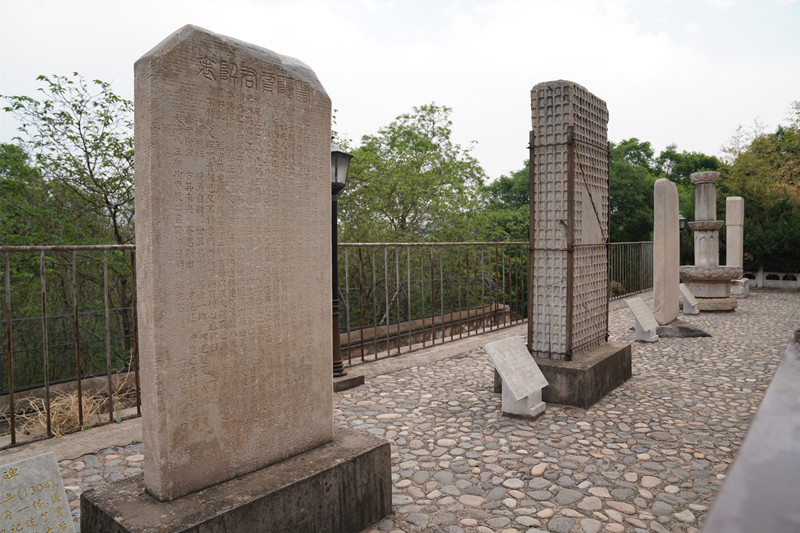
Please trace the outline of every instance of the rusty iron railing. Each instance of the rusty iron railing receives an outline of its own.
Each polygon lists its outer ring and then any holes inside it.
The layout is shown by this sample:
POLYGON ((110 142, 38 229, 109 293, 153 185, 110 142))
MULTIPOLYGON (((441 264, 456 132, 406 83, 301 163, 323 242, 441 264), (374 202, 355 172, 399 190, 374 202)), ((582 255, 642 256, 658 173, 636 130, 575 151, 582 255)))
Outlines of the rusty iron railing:
POLYGON ((0 449, 141 415, 136 334, 135 245, 87 245, 83 246, 36 246, 0 247, 3 269, 4 306, 0 366, 0 449), (83 412, 90 402, 101 409, 96 415, 83 412))
POLYGON ((653 285, 653 242, 633 242, 613 243, 609 244, 609 263, 610 299, 617 299, 652 289, 653 285))
POLYGON ((391 356, 468 336, 517 324, 526 318, 527 242, 477 242, 467 243, 339 243, 340 333, 343 360, 350 365, 391 356))
MULTIPOLYGON (((0 331, 0 449, 64 432, 64 427, 52 427, 56 418, 51 411, 52 395, 76 394, 77 421, 71 431, 120 419, 120 405, 127 408, 122 418, 141 415, 141 405, 136 330, 135 245, 0 247, 3 275, 3 308, 0 331), (42 406, 43 429, 20 440, 20 417, 29 417, 32 398, 42 406), (83 412, 84 396, 99 395, 102 401, 102 418, 89 417, 83 412)), ((527 319, 527 242, 479 242, 471 243, 343 243, 339 245, 340 336, 344 361, 350 365, 386 357, 517 324, 527 319)), ((652 242, 635 243, 613 243, 609 245, 609 272, 611 299, 652 289, 652 242)))

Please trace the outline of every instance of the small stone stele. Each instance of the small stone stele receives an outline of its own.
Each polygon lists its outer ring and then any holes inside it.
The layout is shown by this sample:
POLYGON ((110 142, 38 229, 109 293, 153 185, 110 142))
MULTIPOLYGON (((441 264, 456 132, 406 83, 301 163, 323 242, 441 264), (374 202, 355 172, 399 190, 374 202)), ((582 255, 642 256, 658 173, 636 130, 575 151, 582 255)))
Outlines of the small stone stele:
POLYGON ((683 301, 683 313, 686 315, 694 315, 699 314, 698 302, 697 300, 685 284, 681 283, 679 286, 683 301))
POLYGON ((542 400, 542 389, 549 384, 523 342, 519 337, 514 336, 487 344, 484 348, 502 379, 502 410, 504 414, 530 418, 535 418, 541 415, 546 409, 546 405, 542 400))
POLYGON ((46 531, 74 533, 73 521, 55 454, 50 452, 41 455, 0 466, 0 531, 19 532, 34 531, 46 531))
POLYGON ((635 340, 645 342, 656 342, 658 339, 657 331, 659 326, 652 313, 640 296, 634 298, 626 299, 625 302, 633 314, 635 319, 635 340))

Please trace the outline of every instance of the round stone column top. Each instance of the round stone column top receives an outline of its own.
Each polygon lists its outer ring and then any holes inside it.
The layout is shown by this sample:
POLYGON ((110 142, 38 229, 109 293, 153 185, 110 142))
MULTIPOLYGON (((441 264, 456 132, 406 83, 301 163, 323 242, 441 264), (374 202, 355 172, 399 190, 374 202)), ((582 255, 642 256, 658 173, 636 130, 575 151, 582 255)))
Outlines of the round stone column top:
POLYGON ((704 220, 700 221, 693 221, 688 223, 689 227, 694 231, 711 231, 718 230, 724 225, 724 221, 713 221, 704 220))
POLYGON ((719 179, 721 173, 714 171, 705 171, 703 172, 697 172, 690 174, 690 178, 693 184, 714 183, 719 179))

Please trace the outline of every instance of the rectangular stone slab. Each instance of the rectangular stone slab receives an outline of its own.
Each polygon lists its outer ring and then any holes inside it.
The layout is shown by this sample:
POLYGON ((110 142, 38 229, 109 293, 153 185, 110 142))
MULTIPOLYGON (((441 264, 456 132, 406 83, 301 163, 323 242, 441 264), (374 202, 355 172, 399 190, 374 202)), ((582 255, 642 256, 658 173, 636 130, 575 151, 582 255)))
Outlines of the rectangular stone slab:
POLYGON ((266 468, 168 502, 158 501, 145 492, 142 476, 133 477, 81 494, 81 532, 86 533, 143 533, 148 532, 191 533, 270 532, 313 533, 358 532, 378 521, 391 510, 391 452, 389 441, 337 426, 335 441, 266 468))
POLYGON ((658 329, 658 323, 655 319, 652 312, 644 302, 641 297, 635 297, 624 300, 625 302, 643 329, 647 331, 658 329))
POLYGON ((522 340, 516 336, 486 344, 484 348, 487 354, 511 392, 515 400, 520 400, 547 386, 547 381, 522 340))
POLYGON ((185 26, 156 46, 135 63, 136 221, 138 312, 145 452, 144 479, 148 491, 164 501, 239 476, 329 442, 333 438, 331 306, 330 100, 312 70, 300 61, 193 26, 185 26))
POLYGON ((73 521, 55 454, 48 453, 0 466, 0 531, 41 532, 47 531, 73 533, 73 521))
POLYGON ((685 284, 681 283, 679 286, 681 294, 685 300, 689 303, 690 306, 695 306, 699 303, 692 293, 685 284))

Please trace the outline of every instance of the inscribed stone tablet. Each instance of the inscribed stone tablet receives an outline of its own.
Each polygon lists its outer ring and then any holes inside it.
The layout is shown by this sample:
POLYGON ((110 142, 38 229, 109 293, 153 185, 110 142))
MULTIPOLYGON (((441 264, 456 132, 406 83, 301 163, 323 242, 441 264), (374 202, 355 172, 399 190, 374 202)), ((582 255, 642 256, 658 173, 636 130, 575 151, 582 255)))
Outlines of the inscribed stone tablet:
POLYGON ((644 302, 641 297, 633 297, 635 298, 626 299, 625 301, 639 323, 645 331, 650 331, 658 328, 658 324, 648 306, 644 302))
POLYGON ((505 386, 509 388, 516 400, 520 400, 543 388, 549 384, 520 337, 514 336, 487 344, 484 348, 503 380, 505 386))
POLYGON ((54 453, 50 452, 45 454, 0 466, 0 531, 32 533, 63 532, 73 533, 74 529, 68 502, 54 453))
POLYGON ((682 283, 679 285, 682 296, 686 299, 690 306, 696 306, 698 303, 697 299, 694 296, 685 284, 682 283))
POLYGON ((145 446, 144 480, 148 491, 161 500, 170 500, 302 453, 333 439, 331 346, 330 128, 331 102, 313 71, 301 61, 193 26, 185 26, 138 60, 135 65, 136 221, 138 311, 143 400, 142 423, 145 446))

